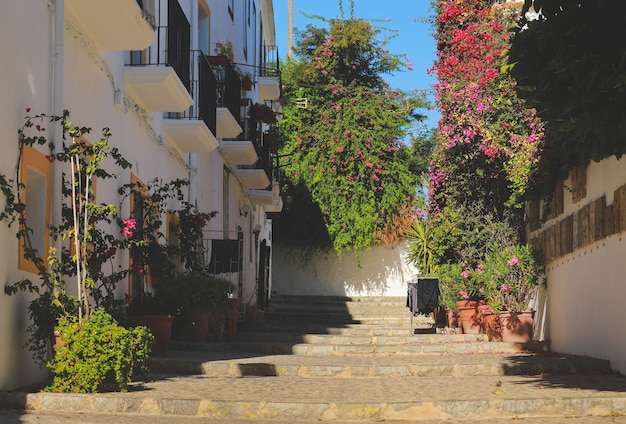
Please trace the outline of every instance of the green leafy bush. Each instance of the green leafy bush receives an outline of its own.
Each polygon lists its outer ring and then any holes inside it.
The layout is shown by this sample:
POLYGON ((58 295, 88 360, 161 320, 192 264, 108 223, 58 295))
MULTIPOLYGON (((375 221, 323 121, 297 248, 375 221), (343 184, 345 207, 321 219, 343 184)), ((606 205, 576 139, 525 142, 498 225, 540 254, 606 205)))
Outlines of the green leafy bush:
POLYGON ((518 245, 503 247, 495 245, 485 261, 484 268, 490 288, 486 297, 490 305, 498 312, 502 310, 513 312, 521 312, 528 309, 531 299, 537 290, 540 279, 543 273, 543 268, 540 264, 537 252, 527 245, 518 245))
POLYGON ((57 329, 60 333, 60 341, 55 345, 56 356, 47 364, 54 376, 52 383, 46 387, 46 391, 58 392, 93 393, 111 391, 128 391, 128 386, 134 373, 143 374, 147 372, 146 364, 154 338, 145 326, 127 329, 121 326, 107 313, 103 309, 99 308, 94 310, 89 319, 80 324, 72 317, 61 321, 57 329))

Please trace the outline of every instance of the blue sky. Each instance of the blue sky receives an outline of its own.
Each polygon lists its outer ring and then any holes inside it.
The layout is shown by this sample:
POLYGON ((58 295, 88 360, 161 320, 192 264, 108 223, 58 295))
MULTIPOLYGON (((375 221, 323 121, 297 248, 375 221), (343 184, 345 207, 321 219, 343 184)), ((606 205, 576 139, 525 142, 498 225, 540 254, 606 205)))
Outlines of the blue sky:
MULTIPOLYGON (((407 90, 432 90, 432 85, 436 82, 435 78, 425 72, 432 66, 436 56, 436 49, 435 42, 432 36, 432 27, 427 23, 421 22, 419 18, 425 18, 432 14, 430 0, 354 0, 354 16, 360 19, 390 20, 386 22, 377 23, 382 27, 397 30, 397 36, 387 45, 391 52, 397 54, 406 54, 413 65, 413 71, 406 71, 385 77, 392 87, 407 90)), ((318 15, 328 18, 336 18, 340 16, 339 0, 293 0, 294 18, 294 29, 304 30, 307 24, 322 25, 321 21, 308 19, 301 12, 311 15, 318 15)), ((287 36, 288 21, 287 0, 273 0, 276 30, 276 37, 281 57, 286 56, 288 35, 287 36)), ((420 111, 428 116, 428 126, 436 127, 439 116, 438 111, 420 111)), ((342 0, 346 19, 350 16, 350 0, 342 0)), ((386 31, 383 35, 390 35, 395 33, 386 31)))

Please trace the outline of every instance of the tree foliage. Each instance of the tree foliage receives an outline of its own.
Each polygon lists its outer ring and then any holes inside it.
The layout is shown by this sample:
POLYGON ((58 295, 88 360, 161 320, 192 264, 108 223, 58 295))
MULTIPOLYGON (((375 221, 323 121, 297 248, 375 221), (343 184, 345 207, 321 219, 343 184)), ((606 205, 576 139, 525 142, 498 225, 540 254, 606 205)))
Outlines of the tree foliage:
MULTIPOLYGON (((338 19, 326 20, 327 27, 308 26, 295 48, 297 59, 289 62, 283 67, 284 94, 291 100, 284 108, 284 117, 279 126, 283 142, 278 155, 288 185, 283 189, 295 196, 293 205, 275 221, 277 238, 302 244, 331 245, 336 250, 365 248, 393 233, 399 234, 400 216, 408 216, 421 176, 411 170, 424 171, 425 161, 413 161, 414 150, 401 142, 412 122, 420 117, 415 110, 427 105, 422 97, 394 90, 384 80, 383 75, 403 68, 402 57, 385 50, 385 42, 376 40, 380 30, 370 23, 353 18, 348 20, 338 19)), ((428 143, 427 138, 418 138, 419 142, 428 143)))
POLYGON ((527 101, 528 105, 536 108, 540 117, 544 120, 549 137, 546 141, 546 152, 542 157, 543 180, 551 188, 549 183, 562 176, 562 170, 611 156, 621 157, 626 151, 626 119, 624 112, 626 104, 626 3, 620 0, 525 0, 524 17, 518 24, 509 53, 510 72, 518 82, 517 91, 527 101), (539 14, 528 19, 525 14, 532 6, 539 14))

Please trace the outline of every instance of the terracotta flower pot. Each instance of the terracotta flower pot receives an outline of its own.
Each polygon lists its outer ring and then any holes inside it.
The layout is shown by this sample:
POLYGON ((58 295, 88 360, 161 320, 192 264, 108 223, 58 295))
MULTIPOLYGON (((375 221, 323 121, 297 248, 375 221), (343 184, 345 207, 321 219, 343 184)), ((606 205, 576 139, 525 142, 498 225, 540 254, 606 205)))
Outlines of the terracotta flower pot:
POLYGON ((490 313, 483 314, 483 321, 484 331, 487 335, 490 341, 502 341, 502 334, 499 317, 500 316, 490 313))
POLYGON ((166 355, 169 349, 171 339, 172 327, 174 317, 167 315, 139 315, 131 317, 136 326, 144 326, 148 328, 153 335, 155 339, 152 349, 152 354, 159 356, 166 355))
POLYGON ((512 312, 505 311, 500 314, 500 322, 502 333, 502 341, 509 342, 526 343, 532 340, 534 317, 534 311, 512 312))
POLYGON ((242 89, 245 91, 250 91, 252 88, 252 82, 251 78, 247 77, 243 77, 241 80, 242 89))
POLYGON ((179 325, 175 325, 174 338, 181 341, 202 342, 207 340, 208 335, 211 312, 208 307, 195 307, 190 312, 190 317, 192 322, 185 322, 179 325))
POLYGON ((469 300, 465 300, 461 301, 457 301, 457 308, 464 334, 477 334, 484 333, 483 315, 481 311, 480 307, 486 304, 486 302, 481 300, 477 301, 469 300))
POLYGON ((460 322, 458 312, 450 309, 446 308, 447 320, 449 328, 454 329, 456 329, 460 327, 460 322))

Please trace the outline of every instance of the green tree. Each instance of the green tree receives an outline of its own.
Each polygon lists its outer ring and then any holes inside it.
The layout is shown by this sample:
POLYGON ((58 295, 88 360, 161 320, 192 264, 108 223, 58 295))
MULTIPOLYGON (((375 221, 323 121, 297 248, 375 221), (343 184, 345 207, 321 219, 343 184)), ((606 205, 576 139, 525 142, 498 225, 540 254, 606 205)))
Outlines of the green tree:
POLYGON ((517 91, 545 122, 547 137, 545 150, 541 156, 540 166, 542 170, 537 186, 540 195, 551 190, 555 181, 564 177, 566 172, 573 167, 612 156, 620 157, 626 152, 624 111, 626 107, 626 85, 624 81, 626 70, 626 2, 619 0, 580 0, 576 1, 556 0, 526 0, 521 19, 518 23, 508 56, 510 72, 517 81, 517 91), (526 15, 532 6, 539 14, 533 15, 526 15))
MULTIPOLYGON (((332 246, 335 250, 367 248, 378 241, 388 240, 400 232, 404 218, 409 216, 422 177, 413 171, 424 172, 425 160, 415 161, 413 152, 427 150, 407 146, 402 143, 412 122, 423 119, 415 110, 428 105, 420 95, 393 90, 384 80, 383 75, 403 69, 403 56, 391 54, 385 47, 386 42, 376 40, 381 30, 370 23, 352 17, 348 19, 324 20, 326 27, 307 26, 295 48, 296 59, 287 62, 283 69, 284 94, 292 100, 284 108, 284 117, 279 126, 283 142, 279 154, 287 185, 286 190, 294 196, 294 204, 275 221, 277 239, 309 245, 332 246)), ((426 143, 429 137, 416 137, 417 142, 426 143)))

